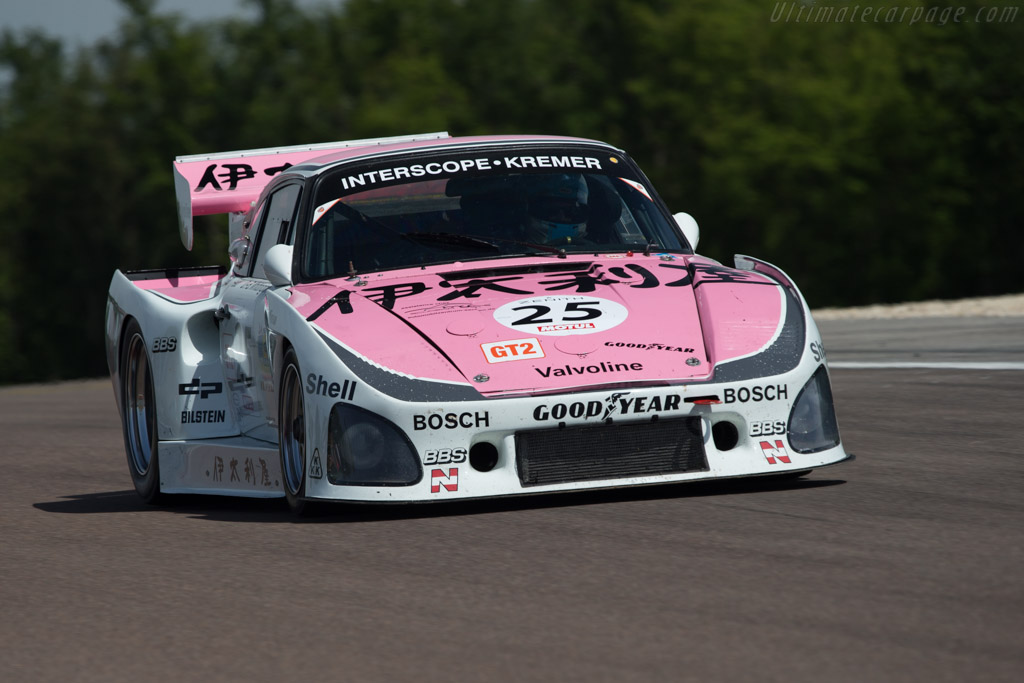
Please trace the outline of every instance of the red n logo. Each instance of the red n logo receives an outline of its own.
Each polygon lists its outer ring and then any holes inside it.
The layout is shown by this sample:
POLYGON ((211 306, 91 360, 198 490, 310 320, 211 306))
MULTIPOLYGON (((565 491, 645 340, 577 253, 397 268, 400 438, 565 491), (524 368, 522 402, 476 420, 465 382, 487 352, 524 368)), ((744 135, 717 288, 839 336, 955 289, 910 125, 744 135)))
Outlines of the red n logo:
POLYGON ((775 440, 774 446, 771 442, 765 441, 761 441, 760 446, 769 464, 776 464, 776 460, 782 463, 791 463, 790 457, 781 440, 775 440))
POLYGON ((458 467, 447 468, 447 475, 443 469, 431 469, 431 493, 439 493, 442 487, 447 491, 458 491, 458 467))

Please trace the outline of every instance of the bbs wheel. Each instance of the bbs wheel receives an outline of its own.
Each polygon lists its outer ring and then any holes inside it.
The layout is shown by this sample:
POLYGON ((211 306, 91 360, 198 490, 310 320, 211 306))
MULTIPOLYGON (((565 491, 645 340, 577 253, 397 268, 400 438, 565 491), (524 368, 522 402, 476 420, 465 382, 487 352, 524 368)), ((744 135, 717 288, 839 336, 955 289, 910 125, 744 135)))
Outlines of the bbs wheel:
POLYGON ((121 400, 121 414, 128 466, 137 493, 146 503, 153 504, 164 502, 165 498, 160 492, 160 486, 156 408, 152 375, 147 346, 138 322, 132 318, 126 325, 120 360, 121 400))
POLYGON ((285 495, 288 504, 292 511, 299 515, 307 514, 312 511, 312 507, 308 501, 304 500, 306 479, 306 429, 304 409, 304 399, 300 371, 295 351, 289 348, 285 354, 280 384, 279 407, 279 447, 285 495))

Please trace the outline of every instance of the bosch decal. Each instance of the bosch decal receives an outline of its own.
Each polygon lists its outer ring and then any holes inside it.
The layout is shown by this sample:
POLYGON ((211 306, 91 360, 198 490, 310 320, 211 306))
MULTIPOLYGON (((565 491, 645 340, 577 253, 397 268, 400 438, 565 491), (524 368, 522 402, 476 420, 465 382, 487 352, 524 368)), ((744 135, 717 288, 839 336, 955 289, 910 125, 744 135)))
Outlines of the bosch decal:
POLYGON ((723 391, 725 403, 742 403, 781 400, 788 398, 788 389, 786 385, 770 385, 764 387, 758 386, 751 388, 744 387, 737 389, 727 388, 723 391))
POLYGON ((414 429, 418 431, 425 430, 454 429, 463 428, 486 427, 490 426, 489 412, 477 413, 465 412, 461 413, 453 413, 422 415, 413 415, 414 429))
POLYGON ((458 467, 453 467, 446 470, 442 469, 431 469, 431 493, 438 493, 443 489, 446 491, 458 491, 458 467))
POLYGON ((488 363, 495 363, 538 358, 544 358, 545 354, 539 341, 535 338, 485 343, 480 345, 486 359, 488 363))

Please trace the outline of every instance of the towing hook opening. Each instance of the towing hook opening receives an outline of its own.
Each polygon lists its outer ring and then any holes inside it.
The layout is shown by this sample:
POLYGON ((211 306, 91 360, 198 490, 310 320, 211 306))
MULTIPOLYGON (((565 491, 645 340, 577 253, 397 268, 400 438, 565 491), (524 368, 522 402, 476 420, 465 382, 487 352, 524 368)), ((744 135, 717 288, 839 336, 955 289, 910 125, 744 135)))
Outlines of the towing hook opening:
POLYGON ((486 472, 490 471, 497 465, 498 459, 498 450, 491 442, 480 442, 473 445, 470 449, 469 460, 472 467, 476 470, 482 472, 486 472))
POLYGON ((716 423, 712 427, 712 435, 716 448, 720 451, 727 451, 732 449, 737 445, 739 438, 739 433, 737 427, 732 423, 728 421, 721 421, 716 423))

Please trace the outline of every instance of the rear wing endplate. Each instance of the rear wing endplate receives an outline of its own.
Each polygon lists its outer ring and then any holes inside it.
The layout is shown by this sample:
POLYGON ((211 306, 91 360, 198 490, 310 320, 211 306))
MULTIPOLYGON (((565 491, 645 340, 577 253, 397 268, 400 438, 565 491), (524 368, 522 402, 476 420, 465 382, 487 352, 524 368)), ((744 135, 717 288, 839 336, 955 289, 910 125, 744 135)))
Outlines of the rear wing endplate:
POLYGON ((185 248, 191 251, 193 244, 193 216, 225 213, 238 214, 247 212, 272 177, 297 164, 347 148, 441 139, 450 137, 447 132, 434 133, 355 140, 327 143, 247 150, 177 157, 173 163, 174 181, 178 213, 179 232, 185 248))

